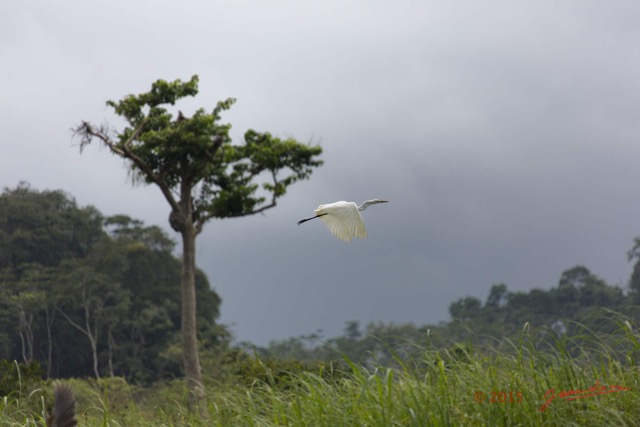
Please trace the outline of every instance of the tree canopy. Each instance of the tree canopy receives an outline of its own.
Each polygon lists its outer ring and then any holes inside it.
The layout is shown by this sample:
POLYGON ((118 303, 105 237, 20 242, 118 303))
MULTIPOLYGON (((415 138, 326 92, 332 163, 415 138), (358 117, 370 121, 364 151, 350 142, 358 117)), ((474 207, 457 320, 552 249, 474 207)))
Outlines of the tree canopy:
POLYGON ((24 263, 35 262, 45 266, 54 266, 59 264, 62 259, 70 257, 81 257, 87 254, 92 244, 96 242, 102 234, 102 217, 96 209, 91 207, 78 208, 73 200, 61 191, 36 191, 31 189, 28 183, 22 182, 14 189, 6 188, 0 196, 0 268, 15 268, 24 263))
POLYGON ((130 161, 131 173, 144 183, 157 185, 172 208, 171 225, 178 233, 184 229, 184 205, 190 209, 197 235, 208 219, 244 216, 262 212, 276 205, 277 199, 285 195, 288 186, 299 180, 308 178, 316 167, 321 166, 323 162, 315 158, 322 153, 321 147, 302 144, 293 138, 281 139, 273 136, 268 132, 260 132, 250 129, 245 132, 243 144, 233 144, 229 132, 232 125, 221 122, 221 115, 237 101, 233 98, 219 101, 209 114, 204 108, 197 109, 190 118, 178 111, 176 118, 166 107, 185 97, 197 95, 199 78, 195 74, 188 82, 177 80, 170 82, 159 80, 154 82, 149 92, 125 97, 118 101, 108 101, 107 105, 113 108, 116 114, 124 118, 129 125, 113 136, 106 125, 96 127, 85 121, 74 130, 81 139, 81 149, 97 138, 115 154, 130 161))

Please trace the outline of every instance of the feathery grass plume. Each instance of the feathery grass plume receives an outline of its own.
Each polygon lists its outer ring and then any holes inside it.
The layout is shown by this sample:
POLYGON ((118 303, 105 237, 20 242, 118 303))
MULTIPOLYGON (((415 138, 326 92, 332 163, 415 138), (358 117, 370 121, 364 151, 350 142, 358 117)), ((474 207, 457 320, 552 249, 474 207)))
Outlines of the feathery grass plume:
POLYGON ((70 386, 66 384, 57 384, 54 388, 54 401, 52 413, 47 418, 47 427, 75 427, 78 425, 75 415, 75 397, 70 386))

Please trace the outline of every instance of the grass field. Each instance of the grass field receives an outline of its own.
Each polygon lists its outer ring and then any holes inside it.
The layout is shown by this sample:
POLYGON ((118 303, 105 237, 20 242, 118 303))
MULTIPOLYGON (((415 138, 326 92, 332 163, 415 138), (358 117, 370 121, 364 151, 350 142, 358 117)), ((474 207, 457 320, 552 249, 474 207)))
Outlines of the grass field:
MULTIPOLYGON (((315 371, 286 372, 275 371, 255 359, 264 371, 254 382, 227 381, 223 384, 208 383, 208 421, 191 416, 186 407, 186 391, 179 380, 144 389, 130 386, 122 379, 94 380, 69 380, 77 396, 77 412, 81 426, 543 426, 637 426, 640 421, 640 371, 637 364, 640 354, 639 333, 627 322, 621 322, 619 331, 601 336, 586 330, 572 339, 558 337, 548 340, 552 345, 543 351, 539 349, 542 335, 525 330, 516 338, 496 340, 494 345, 478 348, 459 346, 448 350, 420 349, 418 358, 397 361, 399 367, 393 369, 381 367, 365 369, 348 360, 337 365, 327 365, 315 371)), ((47 402, 51 402, 51 383, 25 390, 18 390, 0 400, 0 426, 43 426, 47 402)))

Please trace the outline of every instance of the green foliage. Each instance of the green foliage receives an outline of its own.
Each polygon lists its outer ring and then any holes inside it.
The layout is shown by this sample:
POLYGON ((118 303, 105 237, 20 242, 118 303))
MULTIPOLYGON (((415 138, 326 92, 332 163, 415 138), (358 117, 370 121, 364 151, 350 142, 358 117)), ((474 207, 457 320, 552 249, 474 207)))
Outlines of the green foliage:
POLYGON ((482 304, 480 300, 474 297, 466 297, 455 302, 450 305, 450 311, 451 317, 457 319, 468 320, 478 316, 479 312, 480 314, 482 304))
POLYGON ((40 364, 36 361, 32 361, 24 363, 20 363, 4 359, 0 359, 0 396, 6 396, 16 392, 23 394, 26 391, 30 391, 34 384, 39 383, 43 373, 40 364))
MULTIPOLYGON (((365 367, 379 366, 396 367, 416 357, 417 348, 415 344, 441 349, 449 349, 448 341, 456 342, 454 347, 492 343, 498 338, 515 334, 523 328, 543 328, 551 333, 573 338, 578 332, 575 325, 582 324, 602 333, 613 331, 620 326, 608 313, 618 312, 635 321, 640 320, 640 312, 634 304, 633 293, 627 296, 619 287, 609 285, 583 266, 576 266, 562 273, 557 287, 548 290, 534 289, 528 292, 509 292, 505 284, 492 285, 484 306, 479 298, 471 297, 462 298, 450 304, 451 322, 434 325, 428 325, 369 323, 362 331, 357 321, 347 321, 344 335, 326 340, 315 334, 274 341, 264 348, 256 349, 262 357, 283 360, 293 359, 310 362, 339 362, 342 354, 365 367)), ((540 346, 552 347, 554 343, 541 339, 540 346)))
MULTIPOLYGON (((489 336, 505 336, 513 333, 527 323, 535 327, 552 327, 576 321, 587 321, 594 316, 592 312, 598 309, 614 310, 624 313, 631 313, 634 300, 624 294, 621 288, 607 284, 604 280, 593 274, 586 267, 578 265, 563 272, 559 280, 558 286, 549 290, 533 289, 528 292, 508 292, 505 284, 494 285, 491 289, 484 307, 477 298, 467 297, 451 303, 450 310, 452 321, 447 327, 454 336, 461 334, 465 328, 473 329, 476 335, 483 334, 489 336)), ((616 325, 609 324, 610 329, 616 325)))
POLYGON ((284 386, 288 388, 291 378, 305 374, 322 372, 323 376, 340 375, 339 371, 333 369, 333 364, 316 361, 300 360, 293 358, 284 359, 271 357, 261 358, 255 350, 252 355, 237 348, 230 349, 223 354, 221 362, 224 369, 223 375, 217 375, 217 378, 223 378, 223 383, 231 383, 246 386, 255 386, 260 387, 263 382, 272 387, 284 386))
POLYGON ((55 266, 65 258, 86 256, 92 244, 99 239, 102 233, 100 213, 93 207, 78 208, 73 198, 61 191, 32 191, 27 183, 22 182, 14 189, 5 188, 0 197, 0 268, 17 268, 26 263, 36 263, 46 266, 55 266))
POLYGON ((635 262, 630 280, 629 286, 632 292, 632 297, 636 303, 640 304, 640 237, 636 237, 634 240, 634 244, 632 248, 627 253, 629 262, 635 260, 635 262))
POLYGON ((175 247, 175 241, 167 236, 165 232, 157 226, 144 227, 144 223, 140 220, 133 219, 125 215, 115 215, 104 219, 104 227, 107 229, 110 236, 121 241, 127 241, 131 245, 140 244, 148 249, 162 253, 171 253, 175 247))
POLYGON ((492 286, 489 295, 485 304, 485 307, 488 307, 496 309, 500 308, 506 304, 508 298, 507 291, 507 286, 504 284, 497 284, 492 286))
MULTIPOLYGON (((600 426, 606 425, 635 426, 640 418, 640 401, 638 397, 640 374, 635 363, 640 355, 640 338, 636 323, 620 315, 602 320, 617 322, 621 326, 611 333, 596 333, 581 325, 574 325, 580 334, 570 342, 557 336, 553 346, 541 351, 536 344, 548 331, 541 329, 526 329, 490 345, 470 348, 453 345, 446 351, 424 347, 407 363, 394 368, 378 365, 364 367, 346 358, 343 369, 326 374, 333 369, 330 365, 306 371, 290 364, 291 371, 278 373, 281 367, 256 358, 251 359, 254 382, 231 380, 208 388, 208 420, 187 411, 188 390, 180 380, 157 383, 146 389, 132 388, 120 379, 104 382, 72 380, 70 384, 78 397, 78 412, 82 426, 122 425, 151 426, 425 426, 473 425, 509 426, 562 425, 600 426), (562 393, 595 388, 615 391, 571 400, 562 393), (578 351, 567 351, 570 344, 578 351)), ((0 402, 0 424, 5 425, 42 425, 42 418, 37 406, 41 397, 38 393, 0 402)), ((49 392, 44 397, 50 401, 49 392)), ((247 371, 240 373, 243 379, 247 371)))
MULTIPOLYGON (((0 358, 42 364, 46 377, 95 376, 94 361, 100 376, 120 375, 134 382, 147 384, 162 378, 182 376, 181 355, 178 348, 177 362, 173 351, 179 343, 180 319, 180 297, 181 262, 171 254, 175 244, 161 229, 123 215, 105 218, 96 210, 77 207, 70 197, 59 191, 39 192, 22 183, 17 190, 7 190, 0 196, 6 217, 0 219, 0 235, 6 236, 19 229, 24 236, 35 233, 48 239, 40 239, 48 250, 57 251, 56 261, 45 264, 39 248, 33 248, 18 240, 6 239, 3 247, 8 253, 22 253, 19 264, 7 263, 0 271, 0 358), (46 221, 68 230, 48 230, 41 217, 27 215, 16 223, 17 209, 26 199, 31 209, 46 211, 46 221), (49 209, 52 199, 65 201, 63 209, 49 209)), ((215 322, 219 315, 220 298, 210 287, 204 272, 196 269, 196 286, 199 297, 198 312, 198 333, 203 346, 210 348, 226 344, 229 334, 215 322)))
POLYGON ((176 119, 166 107, 185 97, 198 95, 198 76, 193 76, 188 82, 156 80, 149 92, 127 96, 118 101, 108 101, 107 105, 128 122, 128 126, 113 137, 105 127, 97 128, 84 121, 74 132, 81 138, 82 149, 96 137, 116 154, 130 161, 131 171, 139 179, 148 184, 154 183, 159 186, 175 213, 172 225, 179 232, 185 219, 179 217, 185 214, 178 206, 193 208, 193 220, 199 230, 208 219, 249 215, 274 206, 276 199, 285 195, 287 187, 299 180, 308 178, 315 167, 323 164, 315 158, 322 153, 321 147, 302 144, 292 138, 280 139, 267 132, 246 131, 243 144, 233 144, 229 135, 231 124, 221 122, 221 114, 236 102, 231 98, 218 102, 210 114, 201 108, 188 118, 179 111, 176 119), (172 192, 180 196, 180 200, 174 200, 172 192), (263 183, 254 181, 265 178, 263 183), (198 186, 197 194, 191 194, 198 186), (270 201, 264 196, 270 194, 270 201))

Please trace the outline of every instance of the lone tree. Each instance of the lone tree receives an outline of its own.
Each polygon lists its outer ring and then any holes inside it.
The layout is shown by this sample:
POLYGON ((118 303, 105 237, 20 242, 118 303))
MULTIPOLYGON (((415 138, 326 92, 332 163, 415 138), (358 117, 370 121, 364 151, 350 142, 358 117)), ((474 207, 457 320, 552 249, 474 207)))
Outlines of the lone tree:
POLYGON ((195 263, 195 240, 206 222, 213 218, 239 217, 259 213, 276 206, 277 199, 285 194, 288 186, 301 179, 308 179, 314 168, 323 165, 317 158, 322 152, 321 147, 302 144, 291 138, 282 140, 266 133, 249 130, 244 134, 244 144, 233 145, 229 136, 230 124, 220 124, 220 114, 231 107, 235 100, 231 98, 218 102, 210 114, 199 108, 190 118, 178 112, 176 119, 165 107, 184 97, 197 95, 198 90, 198 76, 194 75, 188 82, 157 80, 149 92, 127 96, 117 102, 108 100, 107 104, 129 123, 121 132, 112 131, 106 125, 96 126, 84 121, 73 130, 75 136, 80 137, 80 151, 96 139, 113 153, 127 160, 134 178, 147 184, 156 184, 170 206, 169 222, 172 228, 181 235, 183 245, 181 287, 182 315, 181 324, 184 372, 191 395, 191 403, 203 409, 205 400, 196 333, 196 300, 194 279, 195 263))

